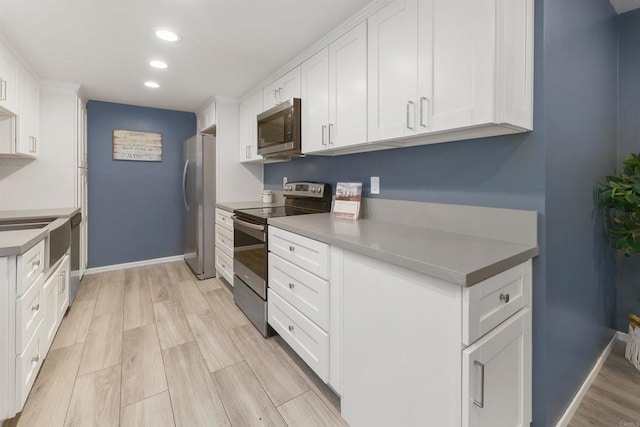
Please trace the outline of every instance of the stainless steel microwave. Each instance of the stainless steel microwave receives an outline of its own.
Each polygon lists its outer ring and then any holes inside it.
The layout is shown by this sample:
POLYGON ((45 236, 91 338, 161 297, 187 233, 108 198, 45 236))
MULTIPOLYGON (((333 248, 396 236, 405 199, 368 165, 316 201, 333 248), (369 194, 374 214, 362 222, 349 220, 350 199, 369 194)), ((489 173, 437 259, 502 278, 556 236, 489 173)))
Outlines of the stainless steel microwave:
POLYGON ((289 158, 301 155, 301 100, 298 98, 292 98, 262 113, 257 116, 257 153, 265 157, 278 158, 289 158))

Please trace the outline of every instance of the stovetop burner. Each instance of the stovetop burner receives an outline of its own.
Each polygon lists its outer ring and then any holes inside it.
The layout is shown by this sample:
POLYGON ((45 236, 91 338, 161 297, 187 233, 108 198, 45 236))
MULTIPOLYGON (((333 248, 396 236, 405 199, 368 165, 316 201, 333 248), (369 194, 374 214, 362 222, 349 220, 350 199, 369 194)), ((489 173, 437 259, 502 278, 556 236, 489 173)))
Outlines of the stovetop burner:
POLYGON ((284 188, 285 206, 267 207, 235 210, 235 214, 239 217, 251 220, 258 223, 266 223, 269 218, 273 218, 297 215, 329 212, 331 208, 331 202, 332 196, 330 184, 302 182, 293 182, 287 184, 284 188))

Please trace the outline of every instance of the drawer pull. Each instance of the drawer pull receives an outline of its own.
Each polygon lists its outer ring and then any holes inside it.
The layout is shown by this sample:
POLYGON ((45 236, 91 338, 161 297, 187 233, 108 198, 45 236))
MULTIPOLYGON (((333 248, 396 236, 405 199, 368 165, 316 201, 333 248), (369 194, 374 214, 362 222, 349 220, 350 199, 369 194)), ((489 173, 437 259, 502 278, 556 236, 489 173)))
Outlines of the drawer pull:
POLYGON ((472 399, 474 405, 481 409, 484 408, 484 396, 485 374, 485 365, 482 363, 476 360, 473 365, 480 368, 480 388, 481 396, 480 400, 472 399))
POLYGON ((224 239, 224 238, 219 239, 221 240, 221 243, 226 244, 225 240, 224 239))
POLYGON ((40 304, 37 304, 31 307, 32 311, 38 311, 40 308, 40 304))
POLYGON ((293 325, 289 325, 288 328, 289 331, 293 331, 294 330, 294 326, 293 325))
POLYGON ((34 269, 40 266, 41 261, 40 260, 39 258, 37 261, 32 262, 32 266, 34 269))
POLYGON ((32 363, 38 363, 39 361, 39 355, 36 355, 32 357, 31 360, 32 363))
POLYGON ((295 250, 295 246, 289 246, 289 250, 290 252, 294 252, 295 250))
POLYGON ((295 285, 294 283, 290 283, 288 284, 290 289, 292 289, 296 286, 295 285))
POLYGON ((226 265, 225 264, 221 264, 222 268, 225 269, 226 269, 226 265))
POLYGON ((501 293, 499 297, 500 301, 502 301, 506 304, 507 303, 509 303, 510 299, 510 295, 509 293, 503 294, 501 293))

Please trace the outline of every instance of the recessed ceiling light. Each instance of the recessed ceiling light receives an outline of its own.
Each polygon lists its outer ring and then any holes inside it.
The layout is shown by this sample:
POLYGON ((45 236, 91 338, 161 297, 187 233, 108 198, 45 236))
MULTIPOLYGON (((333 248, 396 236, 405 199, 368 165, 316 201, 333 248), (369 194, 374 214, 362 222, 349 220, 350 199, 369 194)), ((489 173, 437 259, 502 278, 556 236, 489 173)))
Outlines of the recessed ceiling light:
POLYGON ((155 35, 159 38, 166 41, 173 42, 177 42, 181 40, 181 36, 178 34, 174 32, 164 29, 160 29, 155 32, 155 35))
POLYGON ((159 60, 153 60, 149 62, 149 65, 154 68, 161 69, 166 69, 168 66, 166 62, 159 60))
POLYGON ((152 88, 159 88, 160 86, 157 82, 151 81, 147 81, 143 84, 147 87, 152 88))

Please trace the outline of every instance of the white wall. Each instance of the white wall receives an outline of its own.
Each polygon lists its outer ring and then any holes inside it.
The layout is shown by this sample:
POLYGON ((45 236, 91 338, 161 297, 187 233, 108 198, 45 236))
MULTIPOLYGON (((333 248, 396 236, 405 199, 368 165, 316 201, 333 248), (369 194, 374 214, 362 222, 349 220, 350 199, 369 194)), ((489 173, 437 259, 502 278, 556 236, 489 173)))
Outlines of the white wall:
POLYGON ((217 165, 217 202, 224 202, 249 201, 259 200, 263 185, 263 166, 259 164, 240 164, 239 145, 239 103, 235 100, 217 98, 216 105, 217 116, 216 125, 217 165))
POLYGON ((40 130, 39 155, 36 160, 14 160, 0 159, 0 210, 62 208, 75 206, 76 154, 76 141, 75 124, 77 95, 68 89, 62 90, 59 86, 49 87, 45 85, 40 90, 40 130))

